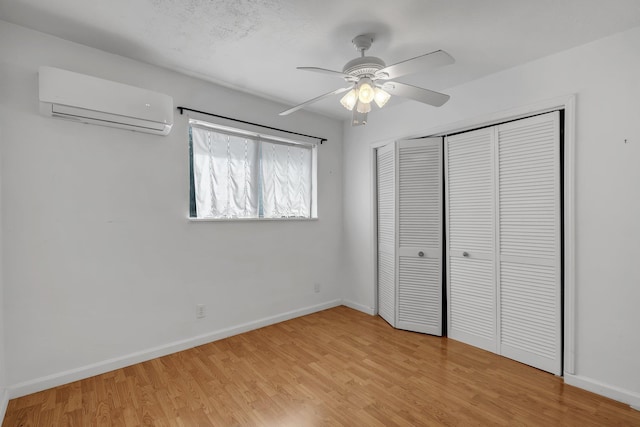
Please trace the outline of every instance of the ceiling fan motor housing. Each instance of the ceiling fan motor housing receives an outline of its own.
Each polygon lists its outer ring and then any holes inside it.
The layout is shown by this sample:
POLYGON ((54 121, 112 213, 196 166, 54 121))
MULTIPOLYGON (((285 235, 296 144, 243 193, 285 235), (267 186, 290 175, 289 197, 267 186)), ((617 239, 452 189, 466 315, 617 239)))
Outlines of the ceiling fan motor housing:
POLYGON ((348 62, 343 69, 343 73, 358 77, 364 77, 362 76, 373 77, 376 73, 376 72, 386 67, 385 62, 380 58, 368 56, 364 56, 362 57, 356 58, 348 62))

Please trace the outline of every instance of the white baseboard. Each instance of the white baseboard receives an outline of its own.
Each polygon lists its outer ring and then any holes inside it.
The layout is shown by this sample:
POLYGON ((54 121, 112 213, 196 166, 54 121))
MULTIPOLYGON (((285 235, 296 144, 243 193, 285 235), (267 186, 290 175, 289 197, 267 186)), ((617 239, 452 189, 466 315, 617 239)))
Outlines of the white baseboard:
POLYGON ((592 379, 577 375, 573 375, 564 373, 564 382, 567 384, 578 387, 629 405, 633 408, 637 410, 640 408, 640 394, 600 382, 592 379))
POLYGON ((3 422, 6 412, 9 400, 9 393, 7 389, 0 389, 0 425, 3 422))
POLYGON ((8 390, 8 398, 14 398, 23 396, 118 369, 160 357, 208 343, 253 330, 341 305, 343 300, 337 299, 320 304, 295 310, 253 321, 175 342, 92 364, 66 371, 38 378, 10 386, 8 390))
POLYGON ((343 299, 342 301, 342 305, 362 312, 370 315, 374 315, 376 314, 374 308, 370 307, 348 300, 343 299))

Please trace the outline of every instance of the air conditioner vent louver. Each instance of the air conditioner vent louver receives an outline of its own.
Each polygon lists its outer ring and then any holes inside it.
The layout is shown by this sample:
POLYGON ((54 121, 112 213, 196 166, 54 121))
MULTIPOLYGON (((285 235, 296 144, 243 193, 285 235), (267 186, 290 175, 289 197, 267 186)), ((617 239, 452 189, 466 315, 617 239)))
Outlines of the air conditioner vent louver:
POLYGON ((173 99, 167 95, 123 84, 60 69, 42 66, 39 71, 40 110, 43 115, 87 123, 162 135, 166 135, 170 132, 173 122, 173 99))

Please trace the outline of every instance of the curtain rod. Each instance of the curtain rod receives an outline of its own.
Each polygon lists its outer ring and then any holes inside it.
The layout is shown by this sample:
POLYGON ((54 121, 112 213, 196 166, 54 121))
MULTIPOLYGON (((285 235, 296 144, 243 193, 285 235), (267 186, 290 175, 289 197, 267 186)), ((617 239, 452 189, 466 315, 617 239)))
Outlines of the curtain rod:
POLYGON ((322 143, 328 140, 326 138, 309 135, 305 134, 282 129, 273 127, 251 122, 228 117, 220 115, 202 111, 193 109, 186 107, 178 106, 177 108, 180 112, 181 115, 183 115, 184 111, 189 111, 197 113, 220 118, 237 122, 245 124, 252 125, 268 129, 287 133, 306 137, 319 140, 321 145, 322 143))

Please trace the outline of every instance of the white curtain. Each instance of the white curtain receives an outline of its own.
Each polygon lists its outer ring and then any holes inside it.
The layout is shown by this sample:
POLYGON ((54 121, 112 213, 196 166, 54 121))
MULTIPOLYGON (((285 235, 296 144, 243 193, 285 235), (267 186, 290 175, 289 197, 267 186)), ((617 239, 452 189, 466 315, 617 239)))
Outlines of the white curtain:
POLYGON ((301 217, 310 217, 311 207, 311 177, 312 153, 310 147, 273 143, 262 141, 262 211, 264 218, 301 217))
POLYGON ((197 217, 202 218, 254 218, 258 217, 259 168, 258 141, 249 138, 229 135, 197 127, 192 127, 193 159, 193 168, 197 217))

